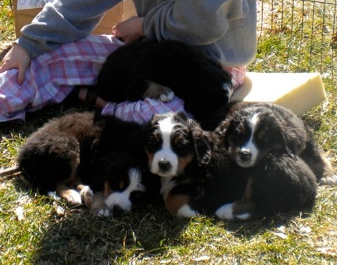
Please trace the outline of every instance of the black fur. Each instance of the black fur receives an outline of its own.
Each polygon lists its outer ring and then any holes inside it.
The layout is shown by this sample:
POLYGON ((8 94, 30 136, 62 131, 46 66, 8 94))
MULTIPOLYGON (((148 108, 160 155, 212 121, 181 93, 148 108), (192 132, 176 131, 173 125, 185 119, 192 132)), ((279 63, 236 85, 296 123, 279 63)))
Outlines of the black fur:
POLYGON ((145 41, 129 44, 120 48, 112 53, 106 60, 97 78, 93 89, 97 90, 99 96, 108 101, 115 102, 119 102, 127 100, 135 101, 142 98, 148 86, 150 81, 168 87, 179 97, 184 100, 186 110, 192 113, 199 122, 206 123, 217 109, 227 104, 229 100, 228 91, 223 88, 231 89, 231 77, 218 63, 208 58, 198 49, 176 41, 165 41, 161 42, 145 41))
MULTIPOLYGON (((104 193, 104 198, 116 196, 129 188, 131 184, 129 169, 137 169, 141 174, 141 183, 145 190, 136 190, 130 194, 129 199, 134 203, 144 200, 148 203, 161 201, 159 196, 160 182, 160 177, 151 173, 149 169, 148 154, 157 152, 150 146, 153 145, 152 137, 160 120, 166 117, 172 117, 173 121, 177 124, 175 137, 186 137, 186 141, 182 140, 184 144, 180 143, 176 146, 172 146, 180 157, 189 156, 193 157, 192 162, 187 164, 184 173, 174 177, 174 181, 180 183, 193 176, 188 182, 199 183, 203 181, 205 177, 201 165, 210 163, 209 154, 209 141, 206 135, 201 135, 202 130, 198 124, 187 117, 184 113, 156 115, 148 124, 142 125, 131 122, 126 122, 114 117, 104 117, 87 112, 70 114, 50 121, 28 138, 20 151, 18 158, 19 167, 28 181, 43 194, 56 190, 58 194, 70 202, 74 203, 69 191, 77 188, 79 184, 89 185, 94 193, 104 193)), ((100 201, 97 209, 96 203, 92 203, 92 197, 88 206, 94 204, 93 211, 112 210, 119 207, 124 210, 130 209, 123 204, 119 205, 120 201, 112 199, 110 205, 104 205, 104 201, 100 201)), ((76 199, 75 203, 80 203, 76 199)))
MULTIPOLYGON (((190 119, 183 113, 155 115, 151 121, 145 125, 122 121, 113 117, 103 117, 89 113, 77 113, 54 119, 29 137, 20 152, 18 162, 21 169, 34 186, 43 192, 57 189, 59 183, 65 182, 73 188, 70 180, 80 179, 84 184, 88 184, 96 192, 103 192, 110 200, 109 210, 120 206, 118 200, 120 195, 131 186, 130 168, 135 168, 141 172, 141 181, 146 190, 136 189, 129 198, 133 203, 145 198, 148 202, 161 201, 158 196, 161 195, 168 210, 174 214, 187 217, 203 213, 217 216, 224 219, 242 218, 258 218, 284 212, 311 210, 315 202, 317 182, 327 175, 327 162, 319 151, 310 130, 301 119, 285 108, 269 103, 254 103, 241 102, 229 104, 225 112, 226 118, 214 132, 204 131, 195 120, 190 119), (169 153, 187 161, 182 170, 170 175, 164 170, 158 175, 154 175, 151 168, 150 158, 161 149, 164 139, 169 139, 169 153), (244 167, 237 163, 237 149, 249 139, 251 130, 249 122, 253 114, 258 114, 253 143, 259 151, 255 162, 244 167), (168 126, 173 129, 169 137, 161 135, 161 122, 168 118, 172 119, 168 126)), ((130 207, 122 204, 121 207, 124 211, 130 207)), ((102 210, 102 201, 97 210, 102 210)))
MULTIPOLYGON (((86 112, 66 115, 52 120, 30 136, 20 150, 18 158, 18 165, 26 178, 36 189, 45 194, 51 191, 57 191, 59 195, 70 201, 67 196, 62 196, 63 192, 74 189, 80 184, 89 185, 94 192, 121 191, 126 189, 129 184, 128 169, 134 167, 141 172, 148 172, 145 154, 140 152, 143 126, 132 122, 125 122, 113 117, 104 117, 86 112)), ((157 177, 152 179, 152 174, 144 173, 142 179, 150 192, 153 188, 154 192, 145 193, 154 197, 154 193, 158 194, 159 182, 157 177)))
POLYGON ((76 113, 51 120, 44 126, 27 138, 26 142, 21 148, 18 158, 18 165, 21 170, 34 187, 38 189, 42 194, 56 189, 57 184, 68 179, 76 179, 77 175, 85 175, 90 170, 95 149, 101 130, 100 126, 94 126, 94 115, 91 113, 76 113))
POLYGON ((240 102, 229 105, 226 118, 214 133, 217 146, 224 149, 228 156, 228 164, 219 171, 213 173, 214 181, 209 184, 208 190, 212 191, 221 186, 224 191, 223 195, 215 193, 218 197, 212 196, 212 192, 206 191, 203 209, 214 211, 221 203, 220 197, 227 203, 234 202, 231 217, 228 211, 224 215, 216 214, 222 218, 257 218, 295 211, 310 211, 314 205, 316 195, 317 183, 322 177, 321 171, 325 168, 324 160, 312 138, 312 134, 303 121, 290 111, 280 106, 270 103, 259 103, 240 102), (259 114, 253 138, 253 142, 258 150, 258 156, 254 163, 242 167, 237 161, 240 150, 250 138, 252 131, 248 123, 255 114, 259 114), (308 153, 314 156, 311 160, 307 160, 308 153), (311 164, 312 159, 316 161, 315 166, 311 164), (220 178, 224 179, 222 183, 220 178))
POLYGON ((324 178, 327 178, 334 174, 334 171, 330 164, 320 150, 316 142, 315 141, 313 132, 309 125, 302 119, 289 110, 277 104, 265 102, 231 102, 226 108, 222 115, 225 118, 221 125, 218 126, 215 133, 224 141, 224 145, 228 148, 228 142, 229 136, 224 135, 230 133, 234 136, 233 127, 233 123, 240 123, 240 120, 245 120, 244 116, 253 111, 262 111, 268 117, 270 126, 266 128, 265 136, 263 140, 270 146, 273 146, 272 151, 275 152, 287 153, 294 156, 300 156, 309 166, 314 173, 318 183, 324 178), (275 120, 271 123, 270 119, 275 120), (274 147, 277 143, 278 148, 274 147))

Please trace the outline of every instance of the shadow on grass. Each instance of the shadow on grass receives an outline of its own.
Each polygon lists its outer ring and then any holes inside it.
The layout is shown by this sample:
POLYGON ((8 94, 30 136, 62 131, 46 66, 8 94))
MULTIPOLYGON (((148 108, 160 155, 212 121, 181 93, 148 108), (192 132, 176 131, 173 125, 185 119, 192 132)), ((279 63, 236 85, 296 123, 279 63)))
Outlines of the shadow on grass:
POLYGON ((38 264, 49 262, 53 264, 106 264, 113 262, 119 263, 125 261, 133 257, 162 256, 169 245, 175 244, 181 231, 187 224, 189 220, 178 219, 171 216, 162 209, 155 209, 150 206, 140 209, 136 209, 129 213, 123 213, 114 217, 101 217, 95 216, 85 209, 75 209, 71 210, 63 216, 56 219, 44 234, 42 239, 39 244, 38 249, 33 256, 33 263, 38 264))
POLYGON ((293 216, 280 216, 270 219, 251 221, 228 221, 214 220, 210 218, 183 219, 172 216, 163 207, 153 206, 147 206, 140 208, 135 208, 131 212, 118 214, 113 217, 99 217, 92 214, 86 209, 73 208, 67 211, 65 215, 55 216, 51 224, 44 233, 33 256, 33 264, 42 264, 89 264, 128 263, 133 260, 139 262, 149 259, 159 261, 172 254, 172 249, 188 248, 190 240, 197 242, 201 245, 211 243, 212 239, 196 233, 193 227, 197 222, 199 227, 217 226, 238 238, 252 239, 256 235, 280 226, 286 226, 293 216), (192 239, 185 239, 185 235, 192 233, 192 239))
MULTIPOLYGON (((103 217, 95 215, 83 206, 72 207, 68 205, 64 201, 37 194, 25 180, 22 176, 18 175, 13 180, 14 188, 21 194, 29 194, 33 201, 40 205, 46 204, 48 209, 52 208, 46 216, 41 216, 41 220, 32 219, 31 222, 40 223, 41 227, 37 230, 32 230, 39 239, 32 246, 33 252, 30 256, 30 263, 35 264, 103 264, 127 262, 131 259, 156 258, 161 259, 170 247, 182 244, 181 235, 188 227, 190 220, 172 216, 159 201, 154 205, 137 205, 129 212, 116 212, 113 217, 103 217)), ((40 214, 44 214, 43 209, 39 207, 40 214)))
POLYGON ((287 226, 291 223, 294 218, 301 216, 301 218, 310 218, 311 214, 310 212, 304 213, 296 211, 295 212, 284 214, 277 214, 277 216, 260 219, 245 221, 236 221, 238 220, 231 221, 227 221, 224 228, 228 231, 232 233, 236 237, 243 237, 249 239, 253 237, 258 234, 262 234, 267 231, 273 230, 273 229, 278 227, 287 226))
MULTIPOLYGON (((62 201, 55 200, 44 196, 37 195, 30 189, 30 185, 21 177, 16 177, 14 182, 15 188, 19 193, 30 194, 35 201, 50 205, 52 209, 47 216, 41 216, 41 220, 31 220, 41 224, 41 228, 34 232, 39 239, 32 246, 33 252, 30 259, 31 264, 89 264, 130 263, 131 261, 144 262, 148 259, 152 261, 159 261, 169 257, 179 255, 180 250, 188 248, 196 243, 201 246, 211 244, 215 237, 219 237, 219 233, 222 234, 221 239, 225 244, 234 237, 241 241, 250 240, 276 227, 287 226, 294 216, 290 215, 279 215, 274 218, 267 218, 262 220, 244 221, 227 221, 214 218, 202 217, 187 219, 174 217, 159 203, 155 205, 138 205, 127 213, 117 213, 112 217, 101 217, 93 215, 86 207, 69 207, 62 201)), ((45 213, 40 210, 40 215, 45 213)))

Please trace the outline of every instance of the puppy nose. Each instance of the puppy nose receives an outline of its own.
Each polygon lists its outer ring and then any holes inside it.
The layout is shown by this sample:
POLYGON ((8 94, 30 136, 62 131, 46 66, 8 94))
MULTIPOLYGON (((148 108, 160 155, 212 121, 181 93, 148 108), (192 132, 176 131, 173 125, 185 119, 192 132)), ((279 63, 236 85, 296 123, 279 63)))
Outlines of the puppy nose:
POLYGON ((252 156, 251 151, 249 150, 240 150, 239 152, 239 156, 242 161, 248 161, 252 156))
POLYGON ((170 170, 171 166, 171 165, 170 161, 164 160, 160 160, 162 161, 159 161, 158 165, 160 169, 162 172, 166 172, 170 170))

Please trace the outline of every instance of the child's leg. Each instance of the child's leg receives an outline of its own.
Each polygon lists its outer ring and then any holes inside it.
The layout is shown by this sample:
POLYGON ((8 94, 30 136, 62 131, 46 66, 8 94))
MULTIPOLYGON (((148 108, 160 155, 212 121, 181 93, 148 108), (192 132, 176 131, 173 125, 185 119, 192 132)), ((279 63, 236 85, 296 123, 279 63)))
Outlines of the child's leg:
MULTIPOLYGON (((175 96, 171 101, 167 102, 163 102, 153 99, 147 98, 134 102, 127 101, 119 103, 114 103, 110 102, 106 104, 102 111, 102 115, 113 115, 123 120, 136 122, 141 124, 150 121, 153 115, 159 113, 166 113, 171 111, 176 112, 180 111, 184 111, 184 102, 179 98, 175 96)), ((188 114, 190 117, 194 117, 192 115, 188 114)))
POLYGON ((108 55, 114 50, 121 46, 120 42, 109 36, 91 36, 74 43, 65 44, 53 51, 42 55, 31 61, 31 65, 27 71, 24 83, 21 85, 16 84, 16 69, 10 70, 0 74, 0 122, 16 119, 24 119, 26 111, 34 111, 42 108, 47 105, 62 102, 65 98, 72 90, 74 85, 83 84, 92 84, 103 63, 108 55))
POLYGON ((19 85, 16 80, 17 76, 17 69, 13 69, 2 73, 0 73, 0 122, 2 122, 17 119, 25 119, 25 108, 30 102, 34 95, 34 90, 29 88, 28 84, 31 78, 28 76, 22 85, 19 85))

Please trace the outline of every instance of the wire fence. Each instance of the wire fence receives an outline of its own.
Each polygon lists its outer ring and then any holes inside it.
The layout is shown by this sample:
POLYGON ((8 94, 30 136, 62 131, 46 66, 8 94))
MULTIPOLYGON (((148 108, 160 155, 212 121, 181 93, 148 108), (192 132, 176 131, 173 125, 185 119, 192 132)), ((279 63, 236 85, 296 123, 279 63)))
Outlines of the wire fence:
POLYGON ((335 78, 337 74, 337 0, 323 0, 319 1, 311 0, 262 0, 258 2, 258 36, 259 42, 257 58, 253 65, 254 70, 269 72, 320 72, 324 78, 335 78))

